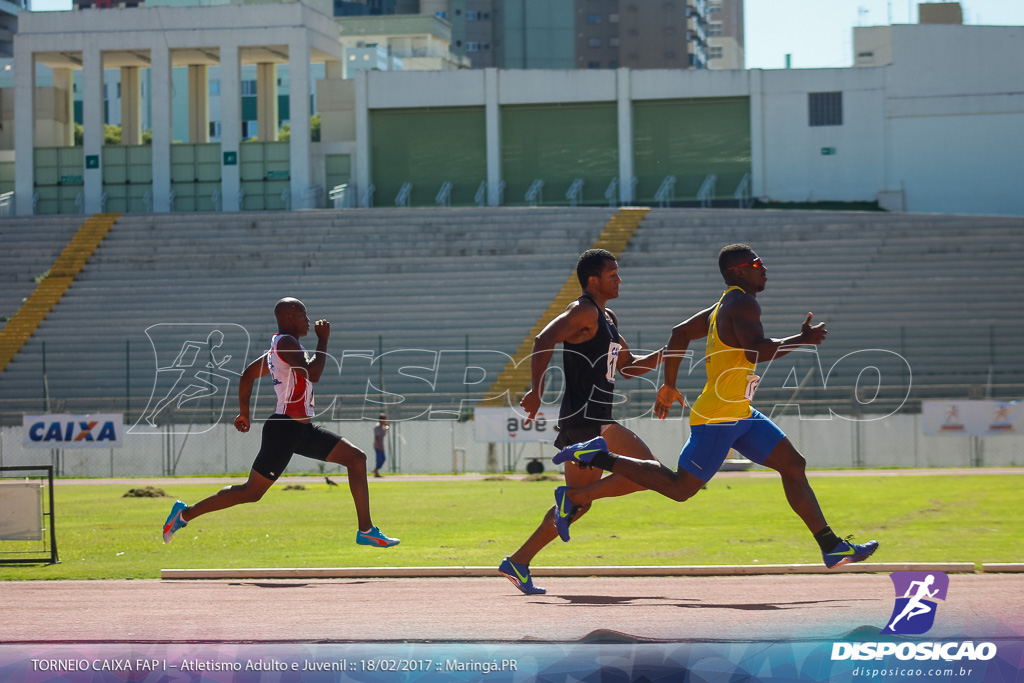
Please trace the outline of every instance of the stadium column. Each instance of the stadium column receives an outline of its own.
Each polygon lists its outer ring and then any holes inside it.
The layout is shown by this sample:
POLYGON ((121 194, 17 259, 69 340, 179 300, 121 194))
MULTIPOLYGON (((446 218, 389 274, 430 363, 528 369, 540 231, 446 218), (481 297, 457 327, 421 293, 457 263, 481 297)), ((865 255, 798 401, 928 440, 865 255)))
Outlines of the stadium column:
POLYGON ((53 86, 64 93, 66 111, 54 114, 57 121, 63 120, 67 122, 60 137, 63 146, 74 147, 74 102, 73 71, 69 68, 53 68, 53 86))
POLYGON ((310 119, 310 44, 306 30, 301 29, 288 46, 290 82, 289 113, 290 129, 290 183, 293 208, 314 208, 313 201, 310 191, 310 148, 311 142, 310 119))
POLYGON ((360 69, 355 76, 355 124, 356 146, 355 173, 358 205, 365 208, 371 205, 372 199, 364 202, 364 198, 368 197, 367 190, 371 184, 370 151, 370 137, 368 107, 368 80, 369 72, 360 69))
POLYGON ((170 50, 164 40, 155 40, 151 49, 151 101, 150 114, 152 129, 151 150, 153 211, 159 213, 171 211, 171 146, 173 135, 172 111, 173 112, 171 75, 172 71, 170 50))
POLYGON ((631 182, 634 175, 633 158, 633 141, 631 87, 631 71, 627 68, 620 68, 616 70, 617 106, 618 155, 619 163, 619 204, 631 204, 633 200, 631 182))
POLYGON ((257 63, 257 112, 258 140, 262 142, 272 142, 278 139, 279 116, 278 103, 277 68, 276 63, 257 63))
POLYGON ((759 69, 752 69, 747 72, 749 80, 749 85, 751 149, 751 197, 763 197, 767 195, 764 183, 766 178, 764 165, 765 161, 764 107, 763 71, 759 69))
POLYGON ((209 67, 204 64, 189 64, 188 69, 189 142, 193 144, 209 143, 209 67))
POLYGON ((104 139, 103 92, 103 56, 96 37, 89 37, 82 55, 83 69, 83 154, 85 162, 83 171, 84 189, 84 209, 86 214, 98 213, 102 211, 102 155, 104 139), (90 164, 91 159, 99 160, 99 164, 90 164))
POLYGON ((237 43, 232 42, 220 45, 221 89, 221 152, 222 160, 221 179, 222 211, 238 211, 242 207, 239 196, 240 186, 240 168, 238 159, 241 134, 241 107, 239 47, 237 43))
POLYGON ((121 98, 121 145, 141 145, 142 140, 141 101, 141 90, 140 69, 136 66, 129 66, 120 68, 121 98))
POLYGON ((502 174, 500 114, 499 95, 499 71, 495 68, 488 68, 484 70, 485 89, 485 107, 487 183, 487 206, 501 206, 501 188, 502 174))
POLYGON ((14 98, 15 120, 15 130, 22 134, 14 136, 16 166, 15 181, 15 209, 18 216, 29 216, 33 214, 34 174, 34 145, 35 117, 33 92, 35 84, 35 60, 30 39, 14 41, 15 92, 20 95, 14 98))

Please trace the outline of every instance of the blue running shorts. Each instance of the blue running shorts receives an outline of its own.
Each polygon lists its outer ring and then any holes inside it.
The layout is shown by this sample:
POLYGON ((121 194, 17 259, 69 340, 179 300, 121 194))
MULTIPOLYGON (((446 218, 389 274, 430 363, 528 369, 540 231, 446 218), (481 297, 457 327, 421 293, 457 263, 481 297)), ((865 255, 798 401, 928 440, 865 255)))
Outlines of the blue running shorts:
POLYGON ((681 452, 679 460, 679 468, 683 469, 705 482, 709 481, 719 470, 724 462, 730 449, 734 449, 753 462, 763 465, 773 449, 786 435, 772 421, 757 410, 752 409, 751 417, 733 422, 708 424, 692 426, 690 435, 681 452))

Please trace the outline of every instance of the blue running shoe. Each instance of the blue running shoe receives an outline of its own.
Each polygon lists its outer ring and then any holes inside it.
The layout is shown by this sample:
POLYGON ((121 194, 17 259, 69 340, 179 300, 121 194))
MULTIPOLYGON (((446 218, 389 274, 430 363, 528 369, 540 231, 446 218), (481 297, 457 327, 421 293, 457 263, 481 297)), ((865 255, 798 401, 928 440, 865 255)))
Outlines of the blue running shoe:
POLYGON ((567 543, 570 539, 569 528, 569 524, 574 514, 576 507, 568 497, 569 486, 560 486, 555 489, 555 498, 556 506, 554 520, 554 524, 562 541, 567 543))
POLYGON ((553 457, 552 462, 557 465, 568 461, 572 461, 581 466, 589 466, 594 454, 601 452, 608 452, 607 444, 601 436, 582 443, 574 444, 560 451, 553 457))
POLYGON ((546 594, 546 589, 534 585, 530 575, 528 565, 518 565, 512 562, 508 556, 499 565, 498 571, 507 578, 523 593, 527 595, 546 594))
POLYGON ((357 534, 356 543, 362 545, 368 545, 380 547, 391 547, 399 544, 401 539, 386 537, 376 526, 372 526, 368 532, 358 531, 357 534))
POLYGON ((877 540, 873 540, 861 545, 857 545, 852 543, 847 540, 842 540, 830 553, 823 553, 823 559, 827 568, 834 568, 845 564, 859 562, 865 560, 873 554, 879 545, 877 540))
POLYGON ((187 526, 187 523, 182 519, 181 515, 182 511, 188 507, 183 501, 177 500, 173 505, 163 528, 163 543, 170 543, 175 532, 187 526))

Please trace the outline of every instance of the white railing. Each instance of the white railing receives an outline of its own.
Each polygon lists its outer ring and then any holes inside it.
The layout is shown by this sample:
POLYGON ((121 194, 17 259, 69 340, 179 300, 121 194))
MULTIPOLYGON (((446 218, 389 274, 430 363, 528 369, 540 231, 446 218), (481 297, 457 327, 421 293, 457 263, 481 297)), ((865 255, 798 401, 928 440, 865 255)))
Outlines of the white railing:
POLYGON ((210 199, 214 211, 222 211, 221 194, 220 189, 212 191, 210 199))
POLYGON ((237 194, 238 202, 238 210, 244 210, 244 199, 246 194, 244 189, 239 189, 237 194))
POLYGON ((151 191, 146 191, 143 196, 143 202, 146 207, 148 213, 153 213, 153 196, 151 191))
POLYGON ((290 189, 286 189, 282 191, 280 196, 283 204, 286 211, 291 210, 291 193, 290 189))
POLYGON ((536 206, 543 203, 542 193, 544 185, 544 181, 541 179, 537 179, 532 182, 525 196, 525 201, 531 206, 536 206))
POLYGON ((39 199, 38 193, 34 193, 32 197, 32 213, 34 216, 37 212, 37 206, 39 199))
POLYGON ((654 196, 659 206, 663 208, 668 206, 675 200, 675 185, 677 180, 676 176, 669 175, 665 177, 654 196))
POLYGON ((633 205, 636 203, 636 190, 638 183, 638 178, 632 177, 629 184, 628 200, 628 204, 633 205))
POLYGON ((363 207, 368 208, 372 208, 374 203, 375 184, 370 184, 364 191, 360 202, 363 207))
POLYGON ((78 213, 84 213, 84 193, 78 193, 74 201, 75 205, 77 209, 78 213))
POLYGON ((451 192, 454 185, 449 181, 444 181, 435 197, 435 203, 439 206, 451 207, 451 192))
POLYGON ((410 200, 412 187, 412 183, 406 181, 401 187, 395 199, 395 207, 399 206, 408 208, 410 204, 410 200))
POLYGON ((734 193, 734 197, 737 201, 739 208, 750 208, 753 203, 751 195, 751 177, 750 173, 745 173, 734 193))
POLYGON ((13 213, 12 209, 14 201, 14 192, 12 191, 0 194, 0 216, 9 217, 13 213))
POLYGON ((606 190, 603 196, 609 201, 609 207, 613 208, 618 206, 618 177, 613 177, 606 190))
POLYGON ((570 206, 578 206, 581 197, 584 184, 584 180, 581 178, 575 178, 565 195, 567 200, 569 200, 570 206))
POLYGON ((334 187, 329 194, 329 198, 335 209, 345 209, 354 208, 357 195, 355 184, 341 184, 334 187))
MULTIPOLYGON (((311 184, 304 193, 304 198, 307 200, 312 200, 312 208, 319 208, 320 197, 324 195, 324 187, 320 184, 311 184)), ((303 208, 309 208, 308 206, 303 208)))
POLYGON ((169 194, 168 201, 168 208, 169 212, 174 212, 174 204, 176 196, 176 191, 172 190, 169 194))
POLYGON ((478 206, 483 207, 487 205, 487 182, 482 180, 474 196, 474 201, 478 206))
POLYGON ((702 208, 710 208, 715 198, 715 192, 717 180, 717 174, 709 174, 705 179, 698 192, 697 197, 702 208))
POLYGON ((506 187, 506 183, 502 180, 503 181, 499 181, 498 188, 498 206, 504 206, 504 191, 506 187))

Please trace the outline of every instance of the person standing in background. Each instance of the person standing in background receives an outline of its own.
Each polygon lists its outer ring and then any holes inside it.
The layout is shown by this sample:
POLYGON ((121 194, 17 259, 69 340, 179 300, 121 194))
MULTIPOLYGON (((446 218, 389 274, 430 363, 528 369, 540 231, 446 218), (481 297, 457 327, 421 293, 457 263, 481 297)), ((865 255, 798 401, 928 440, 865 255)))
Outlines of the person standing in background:
POLYGON ((386 414, 382 413, 379 416, 379 424, 374 427, 374 439, 373 444, 376 457, 375 469, 373 471, 373 476, 378 478, 382 476, 379 471, 386 459, 384 447, 384 441, 386 433, 389 429, 386 414))

